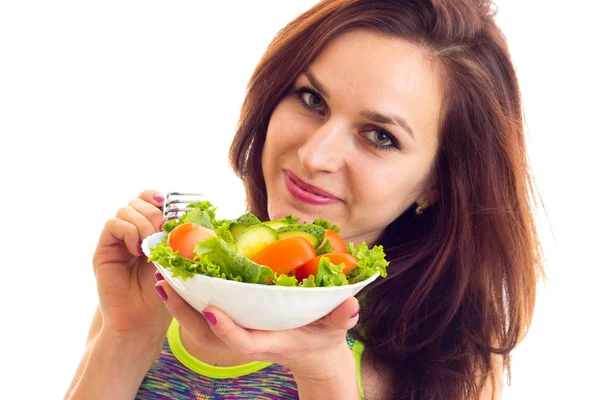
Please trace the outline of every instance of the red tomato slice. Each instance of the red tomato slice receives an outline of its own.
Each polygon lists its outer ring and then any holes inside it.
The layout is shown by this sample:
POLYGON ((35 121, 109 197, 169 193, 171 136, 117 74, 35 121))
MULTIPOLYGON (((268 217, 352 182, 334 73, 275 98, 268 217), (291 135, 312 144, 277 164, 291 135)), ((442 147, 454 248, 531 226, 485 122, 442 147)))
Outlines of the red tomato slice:
POLYGON ((268 267, 278 274, 288 274, 312 258, 316 255, 315 249, 309 241, 301 237, 287 237, 289 238, 280 239, 266 247, 250 259, 257 263, 268 267))
POLYGON ((328 253, 313 258, 304 264, 295 271, 296 278, 300 281, 308 277, 312 274, 316 277, 318 269, 318 265, 321 258, 325 257, 329 258, 332 263, 338 265, 342 263, 345 263, 343 270, 344 274, 346 274, 351 270, 356 267, 357 263, 357 259, 349 253, 328 253))
POLYGON ((319 248, 325 245, 326 241, 329 240, 331 244, 331 247, 334 253, 348 253, 347 247, 343 239, 339 235, 338 233, 331 229, 327 229, 326 234, 323 241, 319 247, 319 248))
POLYGON ((175 251, 179 251, 180 256, 187 259, 193 259, 195 255, 193 250, 198 242, 206 240, 211 237, 216 236, 216 233, 212 230, 196 224, 189 222, 178 226, 170 232, 166 243, 175 251))

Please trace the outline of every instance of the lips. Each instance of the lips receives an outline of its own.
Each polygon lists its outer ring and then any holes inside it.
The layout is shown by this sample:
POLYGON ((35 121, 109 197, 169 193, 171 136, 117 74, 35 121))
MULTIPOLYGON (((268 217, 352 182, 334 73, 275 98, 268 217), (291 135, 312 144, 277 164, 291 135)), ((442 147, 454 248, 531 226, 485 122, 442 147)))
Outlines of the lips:
POLYGON ((288 190, 293 197, 302 202, 314 205, 327 205, 339 202, 340 200, 332 194, 319 188, 309 184, 303 181, 290 171, 288 170, 284 170, 285 179, 288 190))

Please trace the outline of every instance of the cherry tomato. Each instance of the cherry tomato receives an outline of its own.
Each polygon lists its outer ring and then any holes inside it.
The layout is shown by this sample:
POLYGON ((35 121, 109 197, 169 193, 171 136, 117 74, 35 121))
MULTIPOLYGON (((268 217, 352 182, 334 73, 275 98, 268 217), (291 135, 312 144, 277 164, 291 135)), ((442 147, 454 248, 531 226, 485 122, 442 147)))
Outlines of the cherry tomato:
POLYGON ((280 239, 264 248, 258 254, 251 258, 252 261, 270 268, 275 272, 281 274, 288 274, 311 259, 315 257, 316 253, 312 244, 304 238, 300 237, 287 237, 289 238, 280 239))
POLYGON ((357 263, 357 259, 349 253, 327 253, 313 258, 304 264, 295 271, 296 278, 301 282, 304 278, 308 278, 311 274, 316 277, 318 269, 318 265, 321 258, 325 257, 329 258, 332 263, 337 265, 344 263, 343 273, 346 274, 351 270, 356 267, 357 263))
POLYGON ((190 222, 179 225, 170 232, 166 243, 175 251, 179 251, 180 256, 187 259, 193 259, 195 255, 193 250, 198 242, 206 240, 211 237, 216 236, 215 232, 212 230, 196 224, 190 222))
POLYGON ((323 241, 319 247, 319 248, 325 245, 326 241, 329 240, 331 244, 331 247, 334 253, 348 253, 347 247, 343 239, 339 235, 338 233, 331 229, 327 229, 326 234, 323 241))

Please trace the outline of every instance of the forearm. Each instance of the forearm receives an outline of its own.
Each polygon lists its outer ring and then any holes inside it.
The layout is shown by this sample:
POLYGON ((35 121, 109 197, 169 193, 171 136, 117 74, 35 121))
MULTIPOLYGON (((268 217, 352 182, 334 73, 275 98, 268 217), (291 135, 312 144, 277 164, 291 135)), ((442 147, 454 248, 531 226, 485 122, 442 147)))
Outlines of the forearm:
POLYGON ((360 400, 355 361, 353 355, 348 347, 346 351, 337 357, 338 361, 334 363, 328 363, 323 360, 323 364, 333 365, 328 373, 308 374, 301 374, 293 373, 298 387, 299 399, 304 400, 360 400))
POLYGON ((162 340, 143 338, 124 338, 100 333, 86 353, 87 361, 81 371, 79 379, 72 391, 66 398, 70 400, 85 399, 116 399, 133 399, 144 377, 152 364, 159 354, 162 343, 162 340))
POLYGON ((76 385, 77 385, 84 370, 90 355, 92 349, 97 337, 101 330, 103 322, 103 319, 101 311, 99 307, 97 307, 93 317, 91 325, 89 330, 85 348, 84 354, 78 365, 77 369, 70 385, 65 396, 66 399, 68 399, 76 385))
POLYGON ((83 357, 80 361, 72 381, 69 387, 65 396, 65 399, 69 399, 74 389, 81 378, 81 377, 89 359, 91 352, 93 348, 93 342, 87 344, 83 357))

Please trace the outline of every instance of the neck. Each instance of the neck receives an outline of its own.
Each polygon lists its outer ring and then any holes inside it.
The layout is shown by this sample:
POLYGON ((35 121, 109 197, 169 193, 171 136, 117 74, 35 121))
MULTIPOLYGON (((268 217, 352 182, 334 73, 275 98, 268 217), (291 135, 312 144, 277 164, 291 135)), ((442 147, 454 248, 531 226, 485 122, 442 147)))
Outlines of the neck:
POLYGON ((180 335, 182 343, 187 352, 199 360, 210 365, 220 367, 231 367, 246 364, 255 361, 239 355, 231 351, 223 341, 216 336, 207 325, 202 333, 202 342, 194 341, 188 331, 182 326, 180 326, 180 335))

